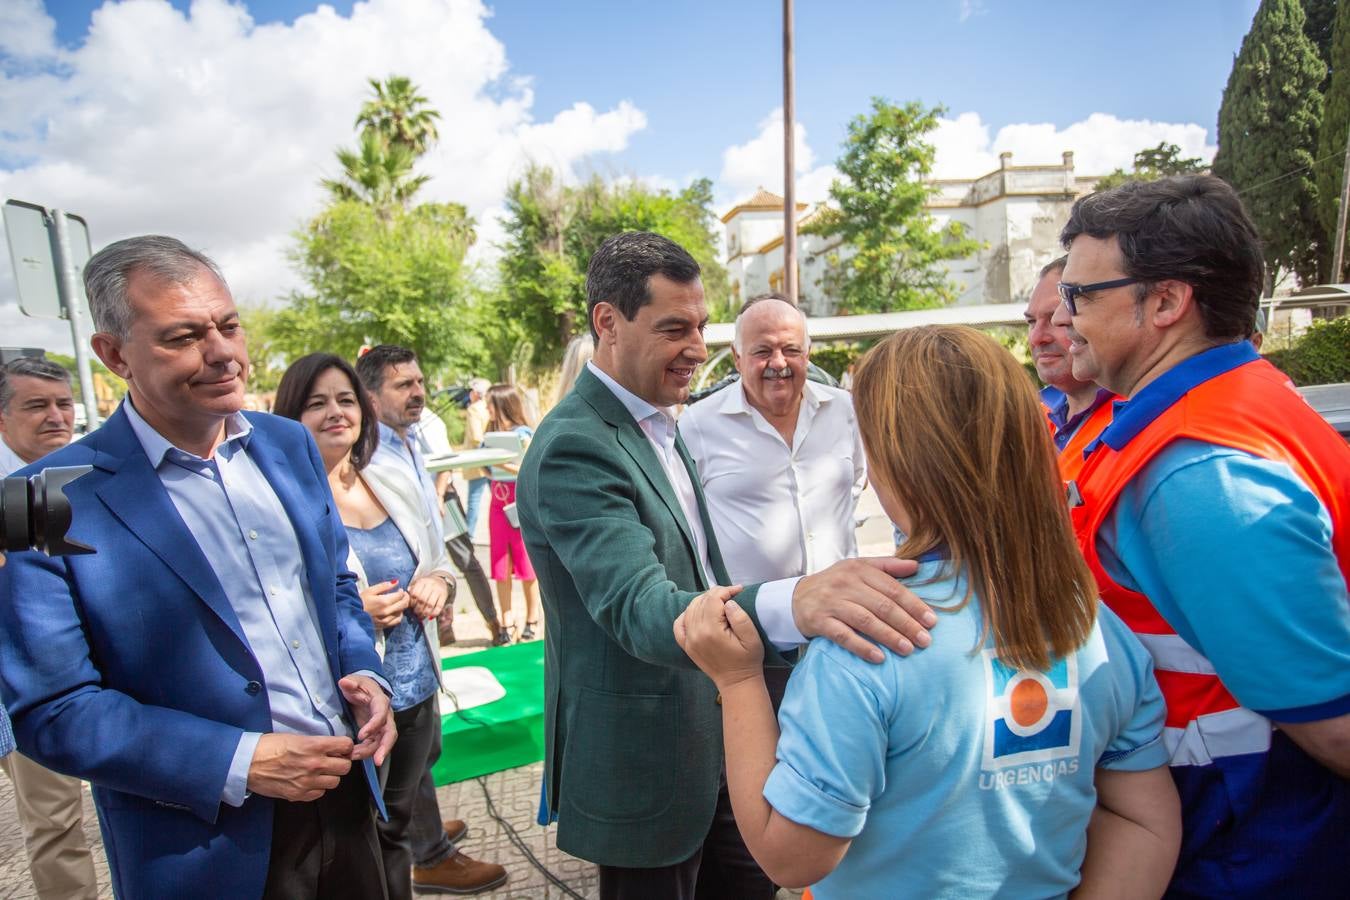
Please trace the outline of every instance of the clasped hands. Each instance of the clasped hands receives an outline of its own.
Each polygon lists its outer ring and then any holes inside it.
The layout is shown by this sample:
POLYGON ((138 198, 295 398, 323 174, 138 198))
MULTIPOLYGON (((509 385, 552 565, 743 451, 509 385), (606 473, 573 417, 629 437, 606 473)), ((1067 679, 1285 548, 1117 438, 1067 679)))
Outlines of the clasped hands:
MULTIPOLYGON (((864 660, 879 664, 885 657, 877 643, 904 656, 931 643, 930 629, 938 620, 931 608, 895 579, 914 573, 916 562, 886 557, 844 560, 821 572, 799 579, 792 598, 793 622, 805 637, 823 636, 864 660)), ((694 599, 674 622, 675 638, 680 647, 723 691, 742 680, 760 677, 764 650, 752 619, 734 600, 741 587, 715 587, 694 599)))
POLYGON ((432 619, 440 614, 449 598, 449 583, 433 573, 414 578, 406 590, 397 588, 397 580, 384 581, 369 586, 360 592, 363 607, 376 627, 385 630, 395 627, 409 608, 420 620, 432 619))
POLYGON ((366 675, 348 675, 337 682, 353 713, 358 729, 355 742, 348 736, 311 736, 280 733, 263 733, 255 749, 248 773, 247 788, 252 793, 293 801, 313 801, 335 788, 354 763, 369 758, 380 766, 397 740, 397 730, 388 697, 376 681, 366 675))

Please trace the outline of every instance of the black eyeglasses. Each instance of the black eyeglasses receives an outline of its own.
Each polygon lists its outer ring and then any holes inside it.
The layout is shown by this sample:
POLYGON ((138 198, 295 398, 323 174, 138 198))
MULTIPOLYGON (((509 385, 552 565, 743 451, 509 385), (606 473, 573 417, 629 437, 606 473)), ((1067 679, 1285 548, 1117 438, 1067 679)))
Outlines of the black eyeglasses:
POLYGON ((1076 299, 1087 293, 1140 283, 1143 279, 1135 278, 1123 278, 1113 280, 1084 285, 1074 285, 1060 281, 1057 286, 1060 298, 1067 308, 1071 316, 1077 316, 1076 299))

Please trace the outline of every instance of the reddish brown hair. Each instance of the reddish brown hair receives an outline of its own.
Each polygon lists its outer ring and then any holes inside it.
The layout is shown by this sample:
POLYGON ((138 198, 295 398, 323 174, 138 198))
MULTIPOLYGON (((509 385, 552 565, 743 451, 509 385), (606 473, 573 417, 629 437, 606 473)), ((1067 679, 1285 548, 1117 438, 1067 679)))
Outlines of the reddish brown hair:
MULTIPOLYGON (((871 350, 856 367, 853 395, 871 478, 901 502, 911 518, 911 532, 898 554, 909 558, 946 543, 955 565, 967 567, 969 587, 981 597, 986 634, 991 631, 998 655, 1014 666, 1040 670, 1082 645, 1091 631, 1096 615, 1097 589, 1072 533, 1064 493, 1042 407, 1028 376, 1010 353, 984 334, 966 326, 929 326, 899 331, 871 350)), ((963 607, 969 595, 948 611, 963 607)))

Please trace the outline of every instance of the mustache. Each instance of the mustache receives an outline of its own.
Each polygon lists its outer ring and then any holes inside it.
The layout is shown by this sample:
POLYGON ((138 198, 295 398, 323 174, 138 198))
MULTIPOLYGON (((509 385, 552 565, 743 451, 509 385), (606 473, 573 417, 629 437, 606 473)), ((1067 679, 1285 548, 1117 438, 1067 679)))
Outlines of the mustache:
POLYGON ((766 380, 791 379, 793 375, 791 368, 789 366, 785 366, 780 369, 776 369, 772 367, 766 367, 763 372, 762 378, 766 380))

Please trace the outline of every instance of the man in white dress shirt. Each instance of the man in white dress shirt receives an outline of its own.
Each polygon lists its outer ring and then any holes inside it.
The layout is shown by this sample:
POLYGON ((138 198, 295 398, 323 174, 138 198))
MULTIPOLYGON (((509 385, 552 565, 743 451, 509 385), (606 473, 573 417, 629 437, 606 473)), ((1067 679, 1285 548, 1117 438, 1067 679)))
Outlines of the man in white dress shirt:
POLYGON ((733 583, 746 584, 820 572, 839 560, 857 556, 854 509, 866 482, 865 461, 850 395, 846 391, 806 380, 810 344, 803 312, 778 295, 767 295, 747 302, 736 321, 732 350, 740 380, 688 409, 680 419, 680 431, 697 467, 717 539, 733 583))
MULTIPOLYGON (((93 857, 83 830, 82 786, 79 779, 49 770, 17 752, 2 758, 0 765, 13 782, 17 810, 28 854, 30 874, 39 899, 79 900, 98 897, 93 857)), ((22 357, 0 367, 0 477, 5 477, 72 441, 75 406, 69 371, 44 357, 22 357)))

